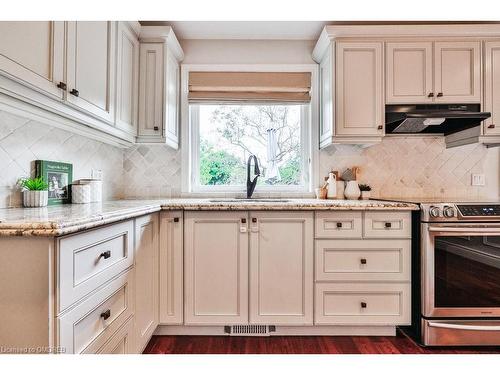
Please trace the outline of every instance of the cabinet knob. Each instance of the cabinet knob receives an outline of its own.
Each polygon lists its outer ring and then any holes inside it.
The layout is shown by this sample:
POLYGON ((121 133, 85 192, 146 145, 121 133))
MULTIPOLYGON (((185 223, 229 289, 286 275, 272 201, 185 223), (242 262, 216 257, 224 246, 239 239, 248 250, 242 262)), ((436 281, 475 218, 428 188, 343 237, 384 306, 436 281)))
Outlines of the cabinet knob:
POLYGON ((360 261, 360 263, 364 265, 367 264, 367 260, 365 258, 361 258, 360 261))
POLYGON ((111 257, 111 251, 107 250, 109 251, 102 252, 99 257, 99 258, 103 257, 101 258, 107 259, 111 257))
POLYGON ((443 93, 441 92, 437 94, 437 97, 442 97, 443 95, 443 93))
POLYGON ((109 318, 111 314, 110 309, 108 309, 106 310, 100 314, 100 317, 104 319, 102 320, 107 320, 109 318))
POLYGON ((491 129, 495 128, 495 124, 491 124, 487 127, 491 129))
POLYGON ((342 224, 343 226, 342 222, 337 222, 336 225, 337 228, 342 228, 342 224))
POLYGON ((241 221, 241 223, 246 223, 247 222, 246 218, 242 218, 241 221))
POLYGON ((67 87, 66 83, 62 82, 59 82, 57 85, 58 88, 63 90, 66 91, 67 87))
POLYGON ((366 308, 367 307, 367 303, 365 302, 361 302, 361 308, 366 308))
POLYGON ((378 127, 378 130, 382 130, 383 128, 382 124, 381 126, 380 124, 378 127))
POLYGON ((153 127, 154 131, 158 131, 159 129, 159 127, 157 126, 155 126, 153 127))
POLYGON ((76 97, 80 96, 79 95, 79 91, 75 89, 72 89, 70 92, 70 94, 74 95, 76 97))
POLYGON ((172 220, 175 222, 179 222, 179 218, 177 217, 176 217, 172 220))
POLYGON ((432 92, 428 94, 428 96, 429 98, 434 97, 434 93, 432 92))
POLYGON ((252 223, 257 223, 257 218, 252 218, 252 223))
POLYGON ((388 222, 387 222, 384 224, 385 228, 391 228, 392 227, 392 223, 388 222))

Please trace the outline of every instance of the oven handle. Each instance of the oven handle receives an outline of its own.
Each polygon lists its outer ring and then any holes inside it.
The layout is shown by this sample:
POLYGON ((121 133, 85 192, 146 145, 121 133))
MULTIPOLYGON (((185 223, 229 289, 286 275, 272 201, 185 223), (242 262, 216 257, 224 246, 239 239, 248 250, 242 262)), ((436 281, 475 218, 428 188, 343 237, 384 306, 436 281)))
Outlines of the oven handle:
POLYGON ((463 330, 484 331, 500 331, 500 326, 494 326, 468 325, 452 324, 448 323, 430 322, 426 323, 431 327, 441 328, 452 329, 463 330))
POLYGON ((453 233, 462 233, 465 235, 469 233, 474 234, 481 234, 488 235, 494 233, 500 234, 500 226, 488 227, 480 227, 458 226, 453 227, 449 226, 429 226, 428 229, 429 232, 453 233))

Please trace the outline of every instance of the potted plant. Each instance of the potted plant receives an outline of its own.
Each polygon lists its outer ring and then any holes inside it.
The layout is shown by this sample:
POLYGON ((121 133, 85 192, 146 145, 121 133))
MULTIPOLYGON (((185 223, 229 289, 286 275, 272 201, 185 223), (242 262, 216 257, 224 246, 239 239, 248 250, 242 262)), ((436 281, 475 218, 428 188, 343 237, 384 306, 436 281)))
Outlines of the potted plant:
POLYGON ((47 206, 48 200, 48 185, 41 176, 36 178, 21 178, 18 183, 23 190, 23 203, 25 207, 43 207, 47 206))
POLYGON ((359 184, 359 188, 361 192, 361 199, 366 200, 370 199, 371 192, 371 188, 369 185, 365 184, 359 184))

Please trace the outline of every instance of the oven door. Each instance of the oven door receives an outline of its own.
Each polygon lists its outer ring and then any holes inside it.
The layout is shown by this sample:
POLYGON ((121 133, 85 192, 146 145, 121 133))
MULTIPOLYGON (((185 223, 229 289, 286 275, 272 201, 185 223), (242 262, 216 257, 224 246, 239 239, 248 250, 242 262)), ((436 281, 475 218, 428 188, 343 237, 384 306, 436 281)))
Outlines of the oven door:
POLYGON ((422 228, 422 313, 424 317, 500 317, 500 223, 423 223, 422 228))

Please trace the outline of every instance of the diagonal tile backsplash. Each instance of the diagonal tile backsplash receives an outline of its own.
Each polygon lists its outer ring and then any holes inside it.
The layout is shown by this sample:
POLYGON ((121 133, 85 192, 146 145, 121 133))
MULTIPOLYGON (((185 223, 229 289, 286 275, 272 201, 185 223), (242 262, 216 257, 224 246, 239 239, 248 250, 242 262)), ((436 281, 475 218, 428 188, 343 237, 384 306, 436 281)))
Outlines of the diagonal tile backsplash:
POLYGON ((123 176, 123 150, 91 139, 4 112, 0 112, 0 207, 20 206, 22 204, 20 190, 15 186, 19 177, 32 175, 33 161, 38 159, 60 161, 72 163, 74 179, 90 177, 91 169, 101 169, 103 173, 103 191, 104 199, 118 198, 122 196, 123 176))
MULTIPOLYGON (((41 159, 71 162, 74 167, 74 179, 89 177, 92 168, 103 170, 104 182, 104 199, 121 198, 161 198, 189 196, 181 193, 181 152, 164 145, 136 145, 125 150, 53 127, 0 111, 0 207, 21 206, 21 194, 15 186, 18 177, 30 175, 33 160, 41 159)), ((359 181, 372 185, 372 197, 433 197, 498 199, 500 180, 500 148, 488 149, 482 145, 470 145, 446 150, 443 137, 438 136, 410 137, 387 137, 379 144, 366 148, 354 146, 334 146, 319 152, 319 176, 315 179, 318 186, 330 170, 343 170, 348 167, 359 166, 361 170, 359 181), (472 173, 484 173, 486 177, 486 187, 471 187, 471 177, 472 173)))

